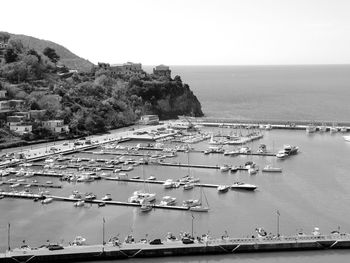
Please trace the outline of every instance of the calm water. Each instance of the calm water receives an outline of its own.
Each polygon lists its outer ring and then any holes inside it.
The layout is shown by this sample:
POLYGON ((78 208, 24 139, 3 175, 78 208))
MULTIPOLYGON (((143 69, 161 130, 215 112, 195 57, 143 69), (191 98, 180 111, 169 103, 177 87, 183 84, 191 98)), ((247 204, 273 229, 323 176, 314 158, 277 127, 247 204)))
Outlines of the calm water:
MULTIPOLYGON (((225 194, 218 194, 216 189, 204 189, 212 210, 207 214, 195 214, 194 232, 198 235, 209 232, 213 236, 221 236, 226 229, 230 236, 243 237, 254 234, 254 228, 262 226, 269 232, 276 233, 276 210, 280 211, 280 232, 286 235, 294 234, 301 229, 309 233, 316 225, 326 234, 340 226, 343 231, 350 232, 350 186, 349 169, 350 143, 346 143, 340 134, 332 135, 328 133, 308 136, 302 131, 290 131, 273 130, 266 133, 263 139, 249 145, 256 150, 260 143, 265 143, 270 150, 278 151, 285 143, 300 146, 301 153, 286 160, 276 160, 271 157, 226 157, 219 155, 190 154, 190 162, 198 164, 226 164, 239 165, 251 160, 263 167, 269 162, 283 168, 283 174, 259 174, 251 176, 244 172, 233 174, 213 170, 199 169, 191 169, 190 173, 206 183, 229 184, 236 180, 258 185, 258 190, 253 193, 230 191, 225 194)), ((350 106, 346 103, 349 67, 293 67, 291 71, 286 68, 236 67, 173 67, 173 73, 180 73, 184 81, 189 83, 201 101, 205 113, 210 116, 249 118, 334 119, 346 121, 350 106)), ((73 240, 76 235, 84 235, 90 244, 102 242, 102 218, 106 218, 106 236, 110 237, 118 234, 123 237, 132 232, 136 238, 162 238, 168 232, 191 231, 191 216, 189 212, 157 210, 142 215, 137 209, 126 207, 105 207, 87 206, 83 208, 75 208, 71 203, 57 202, 44 206, 29 200, 3 199, 0 203, 0 251, 7 247, 7 222, 11 222, 12 230, 11 243, 13 247, 20 245, 23 238, 32 246, 43 244, 46 240, 67 242, 73 240)), ((146 259, 142 262, 230 262, 235 259, 244 262, 345 262, 350 256, 349 251, 317 251, 308 252, 250 254, 217 256, 146 259)), ((126 200, 134 191, 142 188, 141 184, 101 181, 87 184, 75 184, 63 183, 63 189, 51 190, 51 193, 68 196, 74 189, 83 192, 93 192, 100 197, 110 192, 115 200, 126 200)), ((188 172, 186 168, 168 168, 156 166, 145 166, 144 172, 146 176, 155 175, 157 179, 180 178, 188 172)), ((150 191, 157 193, 158 200, 165 195, 175 196, 180 204, 184 199, 199 198, 198 190, 185 192, 181 189, 165 190, 159 185, 149 185, 150 191)), ((187 154, 180 154, 173 161, 187 162, 187 154)), ((137 167, 128 176, 142 175, 142 167, 137 167)), ((203 142, 195 145, 195 149, 206 149, 207 143, 203 142)), ((230 129, 220 129, 222 133, 229 133, 230 129)), ((48 178, 35 178, 44 183, 48 178)), ((106 155, 97 158, 114 158, 106 155)), ((51 179, 55 183, 60 183, 55 179, 51 179)))
POLYGON ((201 102, 204 113, 208 116, 215 117, 228 117, 240 119, 259 119, 316 120, 349 121, 350 104, 347 102, 350 95, 350 65, 346 66, 227 66, 171 66, 173 76, 177 74, 181 76, 183 81, 188 83, 201 102))

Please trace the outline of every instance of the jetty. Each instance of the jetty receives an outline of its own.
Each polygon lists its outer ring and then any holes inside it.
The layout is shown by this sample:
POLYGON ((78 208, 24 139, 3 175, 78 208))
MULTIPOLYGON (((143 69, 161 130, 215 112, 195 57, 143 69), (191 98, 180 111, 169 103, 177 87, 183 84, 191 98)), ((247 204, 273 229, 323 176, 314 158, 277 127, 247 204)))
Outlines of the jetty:
POLYGON ((350 235, 346 233, 337 234, 323 235, 285 236, 274 236, 251 238, 237 238, 223 237, 220 239, 214 239, 207 237, 192 239, 191 243, 186 243, 180 240, 169 241, 169 240, 159 242, 154 245, 149 242, 126 243, 122 243, 118 241, 97 245, 71 245, 67 246, 59 245, 48 245, 37 248, 26 247, 9 250, 4 253, 0 254, 0 263, 30 262, 34 263, 43 262, 66 262, 108 260, 114 260, 134 258, 166 257, 173 256, 181 256, 223 254, 233 254, 246 253, 295 251, 314 250, 325 250, 350 249, 350 235))

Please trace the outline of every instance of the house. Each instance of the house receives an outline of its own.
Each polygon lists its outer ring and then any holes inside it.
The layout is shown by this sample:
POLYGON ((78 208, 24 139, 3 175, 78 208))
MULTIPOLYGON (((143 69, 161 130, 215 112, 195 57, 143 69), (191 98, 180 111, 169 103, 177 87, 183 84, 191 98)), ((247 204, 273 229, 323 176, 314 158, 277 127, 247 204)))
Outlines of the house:
POLYGON ((23 108, 25 101, 23 100, 8 100, 9 105, 10 109, 15 110, 21 110, 23 108))
POLYGON ((141 63, 137 63, 127 62, 128 63, 120 64, 114 64, 110 66, 109 70, 111 71, 113 77, 114 76, 120 77, 123 76, 127 76, 131 77, 134 76, 143 77, 147 74, 143 71, 142 66, 142 64, 141 63))
POLYGON ((140 120, 140 124, 151 125, 155 125, 159 124, 159 119, 158 115, 143 115, 140 120))
POLYGON ((3 100, 5 101, 0 101, 0 110, 10 110, 10 105, 8 100, 3 100))
POLYGON ((14 126, 22 124, 25 120, 26 119, 25 116, 7 116, 6 121, 7 119, 7 125, 10 126, 14 126))
POLYGON ((69 131, 69 126, 64 124, 63 120, 50 120, 48 121, 43 121, 42 123, 44 128, 50 130, 55 133, 68 133, 69 131))
POLYGON ((23 135, 23 134, 32 132, 32 125, 24 124, 20 124, 18 125, 11 125, 9 126, 11 131, 13 131, 21 135, 23 135))
POLYGON ((154 68, 153 69, 153 74, 157 76, 163 76, 169 78, 171 78, 171 71, 169 67, 161 64, 162 65, 159 65, 154 68))
POLYGON ((2 99, 6 98, 7 91, 5 90, 0 90, 0 99, 2 99))

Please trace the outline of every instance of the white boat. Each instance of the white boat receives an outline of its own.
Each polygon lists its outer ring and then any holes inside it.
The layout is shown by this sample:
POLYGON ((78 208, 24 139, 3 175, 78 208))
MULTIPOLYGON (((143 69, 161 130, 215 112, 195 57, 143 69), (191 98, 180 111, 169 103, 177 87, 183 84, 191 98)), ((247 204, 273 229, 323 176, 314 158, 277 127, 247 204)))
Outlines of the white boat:
POLYGON ((224 165, 220 167, 220 171, 222 172, 226 172, 230 170, 230 166, 228 165, 224 165))
POLYGON ((194 183, 186 183, 183 187, 184 190, 190 190, 194 188, 194 183))
POLYGON ((345 133, 348 131, 347 127, 340 127, 340 132, 345 133))
POLYGON ((20 186, 20 184, 19 183, 15 183, 15 184, 10 185, 10 188, 16 188, 20 186))
POLYGON ((235 182, 231 185, 231 189, 235 189, 248 190, 252 191, 256 189, 258 187, 256 186, 251 184, 247 184, 242 182, 235 182))
POLYGON ((152 210, 153 206, 153 205, 147 202, 142 202, 140 209, 142 212, 147 212, 152 210))
POLYGON ((195 206, 191 206, 189 209, 190 211, 199 212, 208 212, 210 208, 209 207, 208 201, 206 197, 204 192, 203 191, 201 186, 200 189, 200 197, 199 202, 200 204, 195 206), (206 203, 207 204, 203 205, 202 199, 203 195, 206 203))
POLYGON ((167 179, 163 184, 163 185, 165 189, 177 188, 181 185, 180 184, 179 182, 175 182, 171 179, 167 179))
POLYGON ((343 136, 343 137, 345 141, 349 141, 350 143, 350 136, 343 136))
POLYGON ((277 158, 282 159, 286 158, 288 155, 289 154, 286 154, 284 150, 282 150, 278 151, 278 153, 276 155, 277 158))
POLYGON ((152 176, 151 176, 146 179, 148 180, 156 180, 156 177, 152 176))
POLYGON ((246 154, 251 153, 251 149, 247 146, 243 146, 245 147, 241 147, 239 150, 240 153, 246 154))
POLYGON ((68 197, 71 199, 78 199, 82 198, 82 194, 77 191, 73 191, 72 193, 73 194, 68 197))
POLYGON ((49 197, 50 198, 46 198, 40 202, 43 204, 48 204, 52 202, 53 200, 53 198, 49 197))
POLYGON ((324 124, 323 124, 319 127, 319 131, 322 132, 326 132, 327 130, 327 126, 324 124))
POLYGON ((168 196, 164 196, 161 201, 159 205, 164 206, 171 206, 176 204, 176 198, 174 197, 168 196))
POLYGON ((315 125, 311 124, 310 124, 306 126, 306 132, 308 133, 312 133, 316 132, 317 128, 315 125))
POLYGON ((266 165, 262 170, 262 172, 282 172, 282 168, 276 167, 274 167, 270 165, 266 165))
POLYGON ((221 142, 214 140, 214 136, 212 133, 209 143, 211 145, 218 145, 223 144, 221 142))
POLYGON ((338 128, 334 126, 333 126, 331 127, 330 128, 330 133, 337 133, 338 132, 338 128))
POLYGON ((253 175, 257 173, 258 171, 259 170, 255 167, 249 167, 248 169, 248 173, 251 175, 253 175))
POLYGON ((265 127, 265 130, 272 130, 272 125, 271 124, 267 124, 265 127))
POLYGON ((71 244, 77 246, 87 245, 86 244, 86 239, 81 236, 77 236, 72 242, 71 244))
POLYGON ((154 193, 148 193, 141 191, 135 191, 132 196, 128 199, 128 202, 133 203, 150 202, 151 202, 155 201, 156 197, 156 194, 154 193))
POLYGON ((231 186, 223 185, 219 185, 217 188, 218 192, 223 193, 228 191, 230 187, 231 186))
POLYGON ((74 203, 75 208, 76 207, 83 207, 85 205, 85 201, 84 200, 80 200, 74 203))
POLYGON ((111 201, 112 200, 111 195, 112 194, 107 194, 100 200, 105 201, 111 201))
POLYGON ((191 199, 183 201, 183 205, 187 207, 197 206, 201 204, 199 200, 195 199, 191 199))

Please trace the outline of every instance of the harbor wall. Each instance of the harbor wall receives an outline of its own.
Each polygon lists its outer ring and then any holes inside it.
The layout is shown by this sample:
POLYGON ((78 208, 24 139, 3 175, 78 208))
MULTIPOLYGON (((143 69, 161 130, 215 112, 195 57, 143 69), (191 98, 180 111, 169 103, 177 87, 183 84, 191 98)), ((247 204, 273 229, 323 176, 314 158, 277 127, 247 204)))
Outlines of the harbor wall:
POLYGON ((117 247, 107 248, 105 251, 99 250, 84 252, 84 246, 81 253, 77 251, 73 253, 65 252, 65 250, 53 251, 47 250, 47 253, 41 253, 37 255, 31 253, 30 251, 22 255, 14 255, 6 257, 0 257, 0 263, 27 262, 67 262, 86 261, 109 260, 118 260, 130 258, 142 258, 157 257, 180 256, 201 255, 220 254, 251 253, 263 252, 316 250, 335 249, 350 249, 350 240, 328 240, 313 241, 275 242, 268 243, 266 242, 258 243, 227 244, 223 243, 212 245, 205 244, 185 245, 172 246, 160 245, 155 245, 151 248, 152 245, 145 244, 145 248, 121 248, 117 247))

